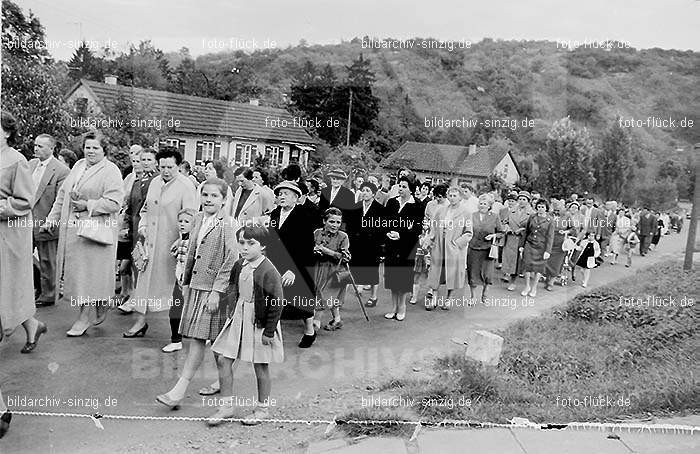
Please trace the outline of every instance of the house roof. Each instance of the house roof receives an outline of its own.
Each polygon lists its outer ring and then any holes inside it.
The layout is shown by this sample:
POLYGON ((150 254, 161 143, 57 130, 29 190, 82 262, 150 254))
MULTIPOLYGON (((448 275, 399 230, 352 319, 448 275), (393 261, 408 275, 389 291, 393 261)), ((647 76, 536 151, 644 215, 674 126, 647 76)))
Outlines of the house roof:
POLYGON ((317 143, 302 127, 293 125, 293 116, 283 109, 253 105, 147 89, 108 84, 82 79, 67 94, 66 99, 80 86, 84 86, 90 91, 101 108, 108 106, 112 108, 119 99, 133 100, 149 112, 147 117, 180 120, 179 126, 174 128, 176 132, 204 135, 210 135, 309 144, 317 143), (287 127, 272 126, 272 120, 287 121, 287 127))
POLYGON ((494 151, 487 147, 477 147, 476 152, 469 156, 469 146, 464 146, 417 142, 406 142, 381 162, 379 166, 389 168, 405 166, 417 171, 431 172, 457 176, 468 176, 487 177, 492 174, 496 166, 510 151, 494 151))

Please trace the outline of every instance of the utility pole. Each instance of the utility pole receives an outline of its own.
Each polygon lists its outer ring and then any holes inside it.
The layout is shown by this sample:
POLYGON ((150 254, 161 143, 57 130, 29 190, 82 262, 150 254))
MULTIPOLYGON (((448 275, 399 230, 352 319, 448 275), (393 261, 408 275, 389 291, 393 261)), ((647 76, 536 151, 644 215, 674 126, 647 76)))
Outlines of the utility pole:
POLYGON ((700 216, 700 159, 697 154, 700 152, 700 143, 696 143, 694 146, 695 174, 695 185, 694 190, 693 203, 685 253, 684 270, 691 270, 693 262, 693 254, 695 249, 698 219, 700 216))
POLYGON ((352 100, 352 89, 350 86, 349 93, 349 103, 348 116, 347 127, 346 142, 346 146, 350 146, 350 138, 351 122, 352 100))

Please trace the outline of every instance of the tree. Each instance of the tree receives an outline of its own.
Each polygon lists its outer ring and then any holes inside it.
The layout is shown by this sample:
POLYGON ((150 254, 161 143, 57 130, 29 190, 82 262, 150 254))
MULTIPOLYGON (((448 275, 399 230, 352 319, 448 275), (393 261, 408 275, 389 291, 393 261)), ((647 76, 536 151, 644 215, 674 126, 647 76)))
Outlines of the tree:
POLYGON ((41 63, 48 62, 50 58, 46 45, 44 29, 37 17, 30 11, 28 16, 25 16, 21 8, 10 0, 2 0, 2 43, 3 59, 11 57, 27 60, 33 60, 41 63))
POLYGON ((657 211, 663 211, 675 207, 678 197, 678 193, 675 182, 668 178, 658 181, 650 182, 643 186, 637 188, 637 201, 643 206, 647 206, 651 209, 657 211))
POLYGON ((170 70, 168 62, 163 53, 160 49, 155 48, 149 40, 145 40, 140 42, 138 46, 131 45, 128 53, 124 53, 116 58, 114 62, 114 72, 123 85, 128 85, 136 87, 160 90, 166 90, 170 76, 170 70))
POLYGON ((631 139, 629 134, 626 129, 621 128, 616 120, 611 127, 605 134, 602 141, 602 149, 596 160, 596 182, 600 193, 608 200, 619 200, 623 193, 623 189, 626 185, 633 175, 633 168, 631 156, 631 139))
POLYGON ((591 190, 594 183, 592 160, 594 148, 588 132, 585 128, 576 128, 568 116, 554 123, 547 137, 547 144, 546 151, 543 157, 543 166, 540 170, 540 175, 538 187, 540 192, 546 195, 580 193, 591 190))
POLYGON ((20 133, 17 149, 30 158, 33 153, 33 140, 38 134, 48 133, 62 139, 69 128, 68 116, 62 106, 63 102, 62 95, 58 88, 58 83, 52 72, 52 63, 45 45, 44 29, 39 19, 30 12, 28 18, 18 6, 8 0, 3 0, 2 7, 2 91, 0 95, 0 103, 18 119, 20 133))
POLYGON ((104 61, 100 58, 96 57, 92 52, 84 40, 79 47, 74 52, 68 64, 69 73, 68 74, 70 78, 77 82, 79 80, 83 78, 92 80, 101 81, 104 76, 104 61))
MULTIPOLYGON (((347 93, 347 104, 340 102, 340 106, 349 107, 350 97, 352 97, 352 104, 350 134, 350 143, 352 144, 358 141, 364 132, 374 129, 374 123, 379 113, 379 99, 373 94, 372 87, 375 81, 375 75, 370 68, 370 62, 360 54, 359 58, 353 61, 351 65, 347 67, 348 75, 344 85, 341 89, 341 93, 347 93)), ((341 94, 341 100, 345 98, 341 94)), ((343 111, 348 112, 344 108, 343 111)), ((345 124, 347 128, 347 120, 345 124)))
POLYGON ((36 60, 11 57, 3 59, 2 70, 2 91, 0 95, 0 104, 17 118, 19 124, 20 138, 16 148, 27 157, 33 156, 33 141, 36 136, 42 133, 47 133, 59 138, 65 137, 69 129, 69 118, 63 107, 63 94, 58 90, 56 81, 48 65, 36 60))

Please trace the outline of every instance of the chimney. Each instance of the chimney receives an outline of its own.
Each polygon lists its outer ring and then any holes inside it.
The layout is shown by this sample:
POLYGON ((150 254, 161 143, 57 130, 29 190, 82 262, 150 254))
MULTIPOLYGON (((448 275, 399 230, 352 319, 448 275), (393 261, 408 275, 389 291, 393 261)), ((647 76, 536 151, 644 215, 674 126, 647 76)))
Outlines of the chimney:
POLYGON ((478 147, 474 144, 470 144, 468 148, 468 155, 471 156, 475 154, 476 154, 477 148, 478 147))
POLYGON ((249 101, 249 104, 255 106, 259 106, 259 99, 253 98, 252 97, 249 101))
POLYGON ((109 74, 104 76, 104 83, 110 85, 117 85, 117 76, 109 74))

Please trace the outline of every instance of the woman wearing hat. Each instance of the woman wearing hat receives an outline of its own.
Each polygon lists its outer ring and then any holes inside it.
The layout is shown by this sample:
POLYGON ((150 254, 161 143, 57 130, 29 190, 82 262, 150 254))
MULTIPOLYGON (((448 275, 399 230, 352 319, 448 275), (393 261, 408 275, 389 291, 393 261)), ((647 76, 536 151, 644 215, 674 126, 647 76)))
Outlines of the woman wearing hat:
POLYGON ((554 235, 554 224, 547 213, 549 206, 548 202, 544 199, 540 199, 535 204, 537 212, 529 217, 525 229, 524 234, 521 238, 521 245, 519 249, 522 254, 522 268, 525 274, 525 287, 521 294, 523 296, 536 296, 537 284, 541 275, 544 273, 545 265, 551 254, 554 235), (534 272, 535 278, 531 279, 534 272))
POLYGON ((270 228, 275 234, 275 243, 268 249, 267 256, 281 274, 284 293, 285 305, 282 318, 286 319, 303 320, 305 328, 304 335, 298 345, 302 348, 308 348, 314 343, 316 335, 313 323, 315 304, 315 298, 313 280, 311 274, 314 264, 314 226, 309 220, 306 212, 297 202, 303 193, 298 184, 292 181, 284 181, 274 188, 274 192, 277 197, 278 205, 270 214, 270 228))
POLYGON ((521 191, 518 193, 511 193, 508 197, 514 197, 518 200, 515 205, 509 212, 507 219, 507 223, 504 227, 506 237, 502 255, 502 270, 509 284, 507 289, 511 291, 515 290, 515 280, 517 277, 520 262, 519 249, 520 243, 528 220, 533 211, 529 204, 530 198, 529 192, 525 191, 521 191))
POLYGON ((385 287, 392 292, 393 311, 384 315, 386 319, 404 320, 406 311, 406 296, 411 291, 413 282, 413 264, 418 243, 419 236, 422 229, 422 211, 412 195, 415 189, 415 182, 410 176, 401 176, 398 183, 398 197, 388 200, 386 208, 387 222, 389 226, 386 231, 385 287))

